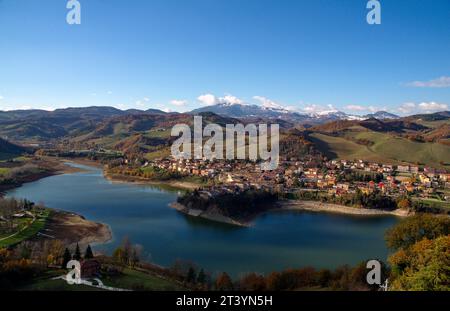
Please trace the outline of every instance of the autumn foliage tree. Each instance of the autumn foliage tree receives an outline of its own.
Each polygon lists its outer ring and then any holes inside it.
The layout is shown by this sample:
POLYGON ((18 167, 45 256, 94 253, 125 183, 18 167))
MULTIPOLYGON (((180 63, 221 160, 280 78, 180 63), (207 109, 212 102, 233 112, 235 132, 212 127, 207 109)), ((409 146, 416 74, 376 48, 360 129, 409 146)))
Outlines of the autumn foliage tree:
POLYGON ((450 218, 446 217, 442 217, 425 214, 420 214, 406 218, 397 225, 387 231, 386 236, 387 247, 395 250, 409 247, 425 238, 432 239, 436 238, 440 236, 450 234, 450 218))
POLYGON ((230 277, 227 273, 224 272, 218 276, 216 280, 215 285, 216 290, 223 291, 230 291, 234 289, 233 283, 230 277))
POLYGON ((405 249, 401 249, 389 257, 389 261, 392 266, 392 272, 393 280, 391 288, 393 290, 428 291, 446 291, 450 290, 450 235, 442 236, 432 240, 426 238, 405 249))
POLYGON ((249 291, 261 291, 266 289, 266 285, 265 278, 261 275, 259 275, 255 273, 251 273, 246 275, 242 278, 241 279, 239 284, 240 290, 249 291))

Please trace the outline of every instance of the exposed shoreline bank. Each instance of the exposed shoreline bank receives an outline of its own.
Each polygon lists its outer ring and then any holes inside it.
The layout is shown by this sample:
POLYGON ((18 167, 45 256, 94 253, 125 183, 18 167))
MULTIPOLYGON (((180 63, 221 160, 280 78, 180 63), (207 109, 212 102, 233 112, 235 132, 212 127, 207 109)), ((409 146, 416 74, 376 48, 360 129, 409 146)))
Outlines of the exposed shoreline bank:
POLYGON ((7 191, 15 189, 20 187, 25 184, 37 181, 41 179, 53 176, 65 174, 69 174, 78 172, 83 170, 77 168, 68 166, 64 164, 62 159, 44 157, 44 162, 43 168, 45 168, 45 171, 38 173, 30 174, 22 177, 14 183, 8 184, 0 185, 0 198, 4 196, 7 191))
POLYGON ((84 217, 75 213, 58 210, 52 210, 52 213, 47 222, 43 230, 38 234, 37 239, 55 239, 63 241, 70 246, 77 243, 83 247, 89 244, 101 244, 106 243, 112 240, 112 230, 107 224, 99 223, 88 220, 84 217))
POLYGON ((173 180, 163 181, 154 181, 140 177, 134 176, 128 176, 115 174, 111 174, 104 171, 103 174, 106 179, 115 182, 133 183, 138 184, 146 185, 162 186, 166 186, 183 190, 193 190, 198 189, 202 185, 190 182, 173 180))
POLYGON ((195 209, 190 209, 179 203, 175 202, 168 205, 180 212, 193 217, 197 217, 205 219, 216 222, 237 226, 244 227, 250 227, 250 222, 243 221, 234 219, 223 215, 217 212, 197 210, 195 209))
POLYGON ((350 215, 371 216, 378 216, 387 215, 401 217, 407 217, 413 214, 406 210, 399 209, 392 211, 378 210, 344 206, 345 205, 340 205, 315 201, 287 200, 289 201, 281 201, 277 203, 279 207, 270 211, 283 210, 299 210, 317 212, 324 212, 342 214, 350 215))
POLYGON ((175 209, 180 212, 193 217, 197 217, 231 225, 243 227, 251 227, 252 221, 262 214, 280 211, 305 211, 323 213, 332 213, 345 215, 366 216, 386 216, 407 217, 413 215, 409 211, 403 210, 386 211, 351 207, 341 205, 311 201, 298 201, 291 200, 287 201, 280 201, 276 203, 277 207, 262 211, 251 216, 244 220, 228 217, 221 214, 216 210, 212 210, 202 211, 204 210, 191 209, 177 202, 169 204, 170 207, 175 209))

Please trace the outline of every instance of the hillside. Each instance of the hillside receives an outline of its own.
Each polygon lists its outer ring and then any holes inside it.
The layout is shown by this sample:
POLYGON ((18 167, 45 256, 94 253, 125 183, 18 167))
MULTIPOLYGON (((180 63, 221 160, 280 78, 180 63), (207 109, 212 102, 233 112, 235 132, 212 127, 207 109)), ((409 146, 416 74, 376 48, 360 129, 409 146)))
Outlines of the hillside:
POLYGON ((5 140, 0 138, 0 160, 9 159, 7 158, 15 157, 27 151, 27 149, 23 147, 11 143, 5 140))
MULTIPOLYGON (((165 157, 170 155, 170 147, 177 137, 171 137, 171 129, 176 124, 186 124, 193 128, 193 119, 192 115, 186 114, 169 114, 164 116, 158 115, 138 115, 113 118, 99 124, 97 128, 88 134, 72 138, 68 140, 69 144, 66 148, 84 149, 85 148, 101 148, 119 151, 129 155, 132 154, 140 154, 149 159, 165 157)), ((300 157, 309 154, 316 154, 312 144, 306 140, 304 135, 300 130, 281 128, 280 149, 283 156, 290 157, 300 157)), ((228 124, 236 124, 242 122, 237 120, 220 116, 209 112, 199 114, 203 117, 203 126, 212 123, 218 124, 224 127, 228 124)))
MULTIPOLYGON (((224 109, 235 109, 252 115, 245 118, 233 118, 207 111, 196 113, 203 116, 203 125, 214 123, 221 125, 241 123, 280 123, 281 136, 280 147, 282 157, 302 157, 306 155, 320 156, 318 152, 330 158, 360 159, 396 163, 408 162, 447 168, 450 157, 450 112, 443 112, 399 118, 395 118, 384 112, 377 114, 378 118, 373 117, 366 119, 335 119, 330 122, 305 124, 303 119, 273 117, 275 112, 279 114, 288 112, 277 109, 263 109, 264 114, 253 113, 256 107, 237 105, 220 105, 224 109)), ((164 157, 170 155, 170 146, 176 138, 170 136, 172 127, 177 124, 186 124, 193 127, 193 113, 167 113, 157 110, 142 111, 134 109, 125 111, 110 107, 63 108, 52 112, 37 110, 0 112, 0 135, 22 143, 41 143, 54 146, 64 150, 106 150, 117 151, 127 154, 138 154, 149 159, 164 157)), ((322 115, 320 120, 331 119, 329 114, 325 119, 322 115)), ((5 146, 3 153, 7 154, 5 146)))
POLYGON ((387 120, 383 121, 372 119, 361 121, 340 121, 314 127, 308 131, 308 139, 322 152, 330 158, 349 159, 360 159, 397 164, 402 163, 411 163, 449 169, 450 156, 449 133, 450 123, 449 119, 438 118, 436 120, 432 117, 427 120, 427 125, 416 123, 414 118, 409 118, 397 120, 387 120), (440 124, 432 124, 436 121, 440 124))
POLYGON ((137 110, 128 110, 124 111, 111 107, 84 107, 82 108, 74 108, 58 109, 54 111, 34 110, 0 111, 0 135, 16 141, 39 142, 63 138, 69 136, 77 136, 89 133, 97 129, 98 125, 108 119, 118 117, 132 115, 162 115, 166 113, 153 109, 145 111, 137 110))

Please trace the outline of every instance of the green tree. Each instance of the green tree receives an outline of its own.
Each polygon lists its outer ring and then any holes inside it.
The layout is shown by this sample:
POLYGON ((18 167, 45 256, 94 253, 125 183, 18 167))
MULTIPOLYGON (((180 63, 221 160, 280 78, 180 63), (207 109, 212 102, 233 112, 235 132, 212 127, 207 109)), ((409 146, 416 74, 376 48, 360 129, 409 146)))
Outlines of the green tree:
POLYGON ((81 261, 81 254, 79 246, 79 244, 77 243, 75 251, 73 258, 74 259, 79 261, 80 259, 81 261))
POLYGON ((63 257, 62 268, 65 269, 67 268, 67 264, 72 258, 72 256, 68 248, 66 248, 64 252, 63 257))
POLYGON ((124 249, 123 251, 122 247, 119 247, 115 249, 113 253, 113 257, 116 262, 122 264, 124 264, 124 249))
POLYGON ((90 246, 91 245, 88 245, 85 252, 84 259, 93 259, 94 257, 92 250, 90 246))
POLYGON ((450 219, 447 217, 442 217, 425 214, 419 214, 405 219, 395 226, 387 231, 385 236, 388 247, 395 250, 409 247, 425 238, 434 239, 441 236, 450 234, 450 219))
POLYGON ((206 281, 206 275, 203 269, 201 269, 197 277, 197 282, 201 284, 204 284, 206 281))
POLYGON ((188 283, 195 283, 196 279, 196 273, 193 267, 189 267, 187 275, 186 280, 188 283))
POLYGON ((401 249, 389 257, 389 261, 392 266, 392 274, 393 280, 391 288, 393 290, 426 291, 450 291, 450 235, 438 237, 437 239, 431 240, 426 238, 405 249, 401 249))

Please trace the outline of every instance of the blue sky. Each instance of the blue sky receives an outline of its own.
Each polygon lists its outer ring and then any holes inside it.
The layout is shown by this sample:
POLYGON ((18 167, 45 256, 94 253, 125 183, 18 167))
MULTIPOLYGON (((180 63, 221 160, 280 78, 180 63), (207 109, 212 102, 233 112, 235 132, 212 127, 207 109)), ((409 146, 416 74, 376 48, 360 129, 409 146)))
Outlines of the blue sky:
POLYGON ((71 106, 109 105, 120 108, 159 109, 185 111, 207 104, 226 101, 286 106, 301 111, 318 111, 332 108, 360 114, 373 110, 384 109, 398 113, 429 112, 448 109, 450 105, 450 0, 380 0, 382 7, 382 25, 367 25, 367 0, 129 0, 81 0, 82 25, 66 24, 66 0, 0 0, 0 110, 35 108, 52 109, 71 106))

